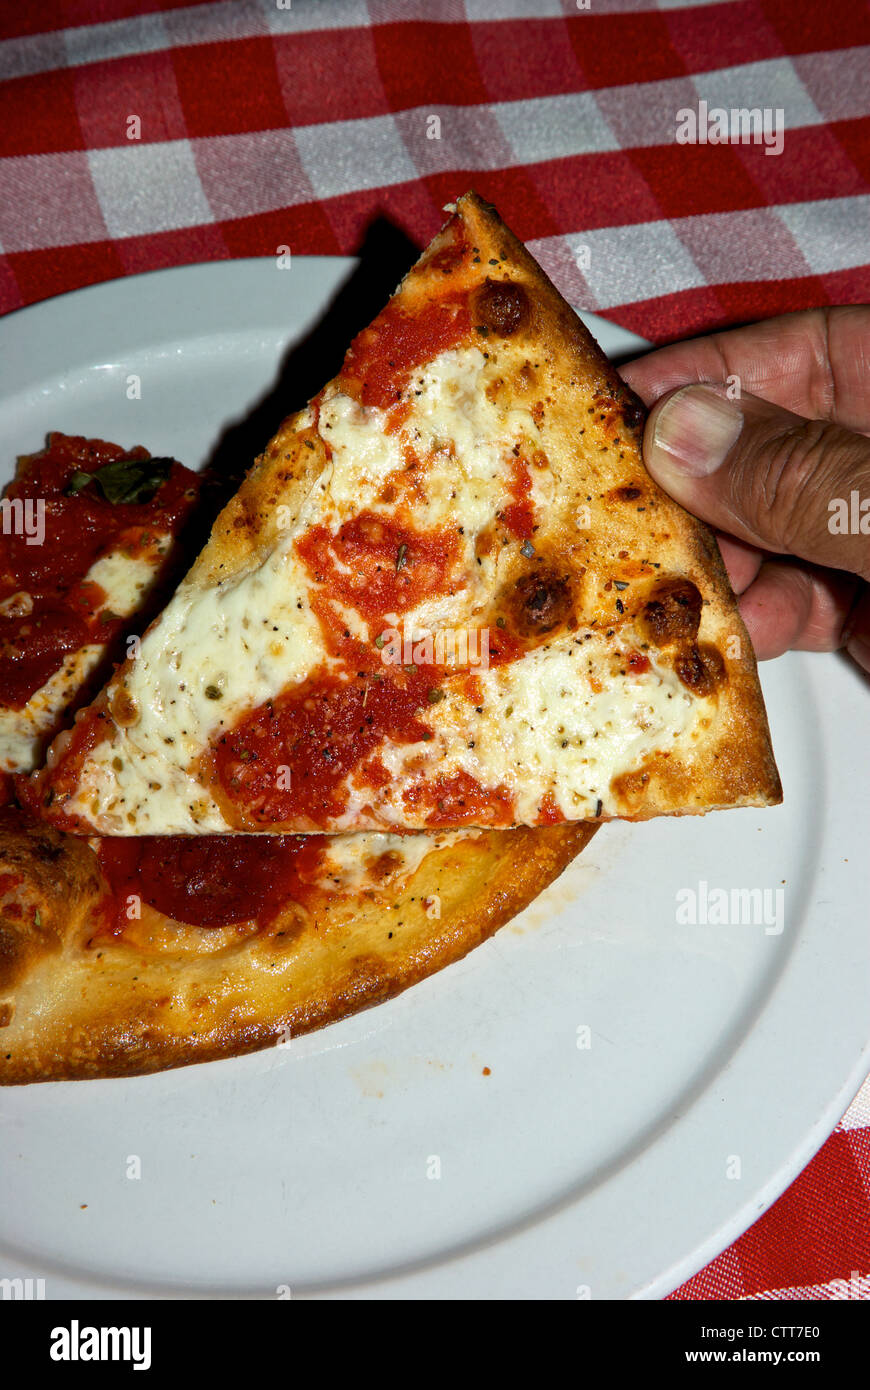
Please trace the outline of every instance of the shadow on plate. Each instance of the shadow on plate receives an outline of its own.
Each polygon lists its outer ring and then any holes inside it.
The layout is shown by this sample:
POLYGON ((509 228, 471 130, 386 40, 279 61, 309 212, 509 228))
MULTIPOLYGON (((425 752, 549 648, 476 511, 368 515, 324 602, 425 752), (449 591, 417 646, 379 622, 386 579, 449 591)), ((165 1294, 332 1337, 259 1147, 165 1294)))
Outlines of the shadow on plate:
POLYGON ((292 344, 284 355, 272 386, 243 418, 225 427, 205 462, 205 498, 196 513, 195 530, 184 537, 186 554, 196 554, 206 540, 216 514, 238 488, 246 472, 289 415, 301 408, 340 370, 350 340, 372 321, 394 292, 398 283, 420 254, 419 249, 403 231, 381 215, 368 226, 357 254, 358 264, 331 301, 322 317, 302 339, 292 344))

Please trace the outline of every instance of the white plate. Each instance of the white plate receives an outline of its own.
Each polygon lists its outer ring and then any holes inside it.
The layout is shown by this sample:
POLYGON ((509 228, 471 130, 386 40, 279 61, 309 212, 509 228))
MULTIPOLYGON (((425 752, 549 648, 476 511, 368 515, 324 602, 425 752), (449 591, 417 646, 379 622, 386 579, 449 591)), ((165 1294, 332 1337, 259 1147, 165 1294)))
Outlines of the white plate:
MULTIPOLYGON (((869 694, 854 670, 836 658, 792 656, 764 668, 763 681, 786 798, 781 808, 604 828, 572 868, 513 924, 461 962, 395 1000, 277 1051, 141 1079, 27 1087, 2 1092, 0 1276, 45 1277, 47 1296, 274 1295, 278 1288, 340 1296, 661 1297, 734 1238, 781 1192, 831 1130, 870 1067, 870 932, 866 929, 868 782, 855 743, 865 738, 869 694), (785 929, 776 935, 760 925, 678 925, 675 895, 703 881, 713 887, 784 890, 785 929), (141 1178, 126 1176, 132 1155, 141 1159, 141 1178)), ((121 280, 35 306, 0 321, 0 459, 37 448, 48 428, 100 436, 198 464, 273 379, 286 346, 306 333, 353 268, 351 261, 305 257, 282 273, 269 261, 218 263, 121 280), (141 399, 128 399, 128 377, 141 380, 141 399)), ((626 354, 641 341, 597 318, 591 324, 608 352, 626 354)), ((320 364, 316 337, 287 369, 297 391, 320 364)))

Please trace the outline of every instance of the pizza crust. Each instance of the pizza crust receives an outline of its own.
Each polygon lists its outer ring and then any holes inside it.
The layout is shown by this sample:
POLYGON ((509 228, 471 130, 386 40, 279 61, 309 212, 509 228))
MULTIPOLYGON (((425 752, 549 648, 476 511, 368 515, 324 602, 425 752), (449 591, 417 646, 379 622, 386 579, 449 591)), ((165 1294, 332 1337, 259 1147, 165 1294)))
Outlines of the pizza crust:
POLYGON ((24 880, 18 893, 0 900, 0 1084, 135 1075, 247 1053, 288 1040, 386 1000, 465 955, 526 906, 569 864, 593 836, 595 827, 582 825, 471 834, 425 856, 408 881, 382 891, 327 895, 306 909, 289 901, 268 930, 232 939, 232 931, 191 928, 152 912, 150 931, 139 931, 137 944, 94 934, 95 913, 103 887, 95 854, 85 842, 32 822, 13 809, 0 813, 0 861, 24 880), (24 914, 8 912, 11 899, 27 903, 24 914))

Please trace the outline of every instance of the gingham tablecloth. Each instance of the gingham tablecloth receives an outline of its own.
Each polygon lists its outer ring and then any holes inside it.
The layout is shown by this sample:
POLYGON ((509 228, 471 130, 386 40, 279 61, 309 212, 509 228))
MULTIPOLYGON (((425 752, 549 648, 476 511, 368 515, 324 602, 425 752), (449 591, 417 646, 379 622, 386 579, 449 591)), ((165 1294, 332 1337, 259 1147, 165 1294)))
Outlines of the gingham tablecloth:
MULTIPOLYGON (((496 0, 244 0, 193 4, 177 0, 2 0, 0 28, 0 311, 9 310, 92 282, 170 265, 251 255, 353 253, 376 213, 393 219, 422 246, 441 223, 441 206, 470 185, 497 204, 568 298, 659 342, 811 305, 870 301, 870 12, 859 0, 745 0, 689 4, 676 0, 496 0), (674 113, 705 101, 710 108, 781 109, 785 131, 782 153, 772 157, 762 144, 677 144, 674 113)), ((789 1191, 740 1239, 672 1296, 676 1298, 870 1298, 870 1084, 789 1191)))

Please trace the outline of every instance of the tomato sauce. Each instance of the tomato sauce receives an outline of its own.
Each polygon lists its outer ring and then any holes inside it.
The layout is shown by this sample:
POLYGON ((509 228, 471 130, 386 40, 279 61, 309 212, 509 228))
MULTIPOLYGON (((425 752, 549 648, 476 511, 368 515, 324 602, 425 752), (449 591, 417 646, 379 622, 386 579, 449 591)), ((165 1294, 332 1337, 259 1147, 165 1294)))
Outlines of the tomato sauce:
MULTIPOLYGON (((329 594, 358 612, 374 630, 382 628, 387 613, 403 614, 433 595, 452 592, 449 575, 458 555, 458 535, 452 527, 423 532, 400 520, 362 511, 333 534, 323 525, 312 526, 295 545, 313 580, 324 585, 329 594)), ((334 642, 333 623, 324 635, 334 642)))
POLYGON ((633 651, 628 654, 626 663, 628 671, 636 675, 644 674, 651 669, 651 664, 648 658, 640 652, 633 651))
MULTIPOLYGON (((324 589, 310 598, 329 654, 341 660, 340 669, 324 670, 254 710, 215 742, 207 760, 207 771, 218 790, 230 822, 249 829, 293 823, 325 829, 347 810, 346 780, 352 772, 359 787, 383 788, 390 778, 374 752, 384 743, 407 744, 430 740, 431 733, 422 716, 443 696, 442 682, 456 676, 469 683, 466 694, 478 696, 479 680, 451 665, 437 666, 433 650, 420 659, 417 644, 383 640, 390 627, 386 615, 400 616, 431 596, 451 591, 451 573, 459 552, 459 535, 453 527, 421 532, 399 516, 387 517, 365 511, 345 523, 335 535, 324 526, 313 526, 295 545, 313 581, 324 589), (365 644, 346 628, 341 607, 355 609, 366 621, 373 640, 365 644)), ((489 635, 498 660, 503 633, 489 635)))
MULTIPOLYGON (((328 651, 342 662, 340 670, 323 671, 251 712, 213 745, 207 760, 207 774, 215 784, 230 823, 250 829, 300 823, 310 828, 327 828, 347 810, 346 780, 351 773, 359 787, 382 788, 390 778, 374 753, 383 743, 412 744, 432 738, 423 716, 443 696, 442 683, 452 680, 471 702, 482 698, 482 686, 474 670, 436 664, 435 647, 420 658, 420 644, 384 640, 393 620, 433 595, 451 592, 451 575, 459 553, 459 535, 453 527, 419 532, 400 513, 392 518, 365 511, 343 524, 337 533, 316 525, 296 542, 297 550, 314 583, 323 587, 310 598, 328 651), (347 629, 341 608, 352 608, 366 620, 373 641, 365 643, 347 629)), ((460 790, 466 793, 459 822, 473 821, 490 803, 489 794, 465 784, 448 791, 458 806, 460 790)), ((513 659, 519 647, 506 631, 489 629, 489 661, 493 663, 513 659)), ((454 813, 434 809, 432 824, 450 824, 454 813)))
POLYGON ((470 337, 472 331, 467 292, 450 293, 425 303, 417 313, 409 314, 392 302, 353 340, 338 379, 340 388, 365 405, 386 409, 395 405, 415 369, 447 350, 457 347, 470 337))
MULTIPOLYGON (((456 591, 460 541, 457 526, 418 531, 399 502, 394 516, 363 511, 332 533, 325 525, 314 526, 296 542, 297 551, 316 587, 310 598, 330 656, 340 659, 340 669, 326 669, 254 710, 214 742, 202 768, 231 823, 245 830, 294 824, 325 829, 347 810, 349 775, 360 787, 383 788, 389 777, 376 752, 386 742, 409 745, 432 738, 423 716, 442 696, 441 682, 461 672, 429 662, 407 664, 384 661, 378 648, 395 620, 432 596, 456 591), (347 626, 341 610, 352 609, 365 620, 372 640, 364 643, 347 626)), ((338 380, 340 388, 364 405, 387 411, 387 431, 397 431, 408 414, 402 396, 414 371, 444 351, 478 339, 474 334, 467 292, 452 291, 409 313, 392 302, 352 343, 338 380)), ((509 794, 501 787, 492 792, 465 778, 441 786, 432 802, 431 825, 491 820, 494 798, 498 821, 510 820, 509 794)), ((530 479, 525 462, 518 459, 505 524, 523 539, 531 535, 534 523, 530 479)), ((502 630, 490 631, 490 660, 510 660, 517 644, 502 630)), ((406 450, 407 470, 384 483, 397 494, 412 486, 418 461, 406 450)), ((468 248, 456 247, 444 252, 433 268, 449 272, 468 248)), ((466 694, 479 699, 479 680, 465 672, 466 694)))
POLYGON ((411 813, 425 812, 423 818, 429 827, 462 825, 509 824, 513 821, 513 795, 506 786, 485 787, 468 773, 461 770, 449 777, 440 776, 417 783, 403 794, 403 801, 411 813))
MULTIPOLYGON (((219 737, 210 754, 214 775, 223 794, 238 814, 238 826, 254 828, 284 824, 300 818, 311 827, 323 827, 342 814, 348 802, 344 779, 386 739, 400 744, 428 740, 432 734, 418 716, 436 696, 432 668, 385 666, 382 673, 349 680, 326 670, 250 713, 233 731, 219 737)), ((376 784, 381 775, 373 768, 376 784)))
POLYGON ((532 497, 532 480, 526 462, 522 459, 515 459, 512 466, 512 476, 509 489, 512 500, 507 506, 501 509, 498 514, 503 523, 512 534, 521 540, 528 540, 532 537, 535 525, 534 508, 532 497))
POLYGON ((559 808, 552 793, 547 791, 542 798, 539 814, 538 824, 545 825, 555 825, 565 821, 565 817, 559 808))
POLYGON ((175 462, 149 502, 110 502, 94 483, 70 493, 75 475, 96 473, 106 465, 125 459, 143 463, 152 457, 143 447, 128 451, 108 442, 52 433, 44 451, 21 459, 17 477, 6 491, 6 499, 28 502, 42 510, 44 533, 41 538, 30 526, 31 536, 16 531, 3 515, 5 534, 0 533, 0 649, 0 705, 19 710, 63 663, 64 657, 88 643, 107 645, 119 634, 123 620, 101 606, 107 597, 97 584, 86 582, 87 572, 99 557, 120 549, 133 556, 158 555, 157 535, 177 534, 196 497, 199 479, 189 470, 175 462))
POLYGON ((86 617, 63 607, 52 607, 45 601, 32 615, 0 617, 0 705, 15 709, 22 709, 36 690, 40 689, 63 663, 64 657, 93 641, 86 617))
POLYGON ((13 779, 17 798, 21 806, 40 817, 49 805, 52 809, 50 819, 55 825, 72 833, 89 831, 87 824, 64 812, 64 805, 78 790, 79 773, 82 765, 94 748, 110 734, 113 726, 102 699, 80 713, 66 736, 65 747, 51 767, 45 767, 32 775, 14 774, 13 779))
POLYGON ((489 650, 488 654, 490 666, 501 665, 514 662, 522 658, 530 650, 530 642, 527 638, 520 636, 504 627, 499 627, 497 619, 496 626, 489 626, 489 650))
POLYGON ((470 248, 463 223, 455 222, 452 239, 438 251, 428 257, 427 266, 446 275, 455 273, 469 254, 470 248))
POLYGON ((99 865, 112 893, 113 901, 108 930, 119 936, 128 924, 127 905, 132 894, 167 916, 194 927, 217 928, 253 920, 261 928, 272 922, 289 900, 303 901, 311 890, 323 847, 321 838, 295 835, 261 836, 215 835, 203 836, 116 838, 101 840, 98 852, 99 865))

